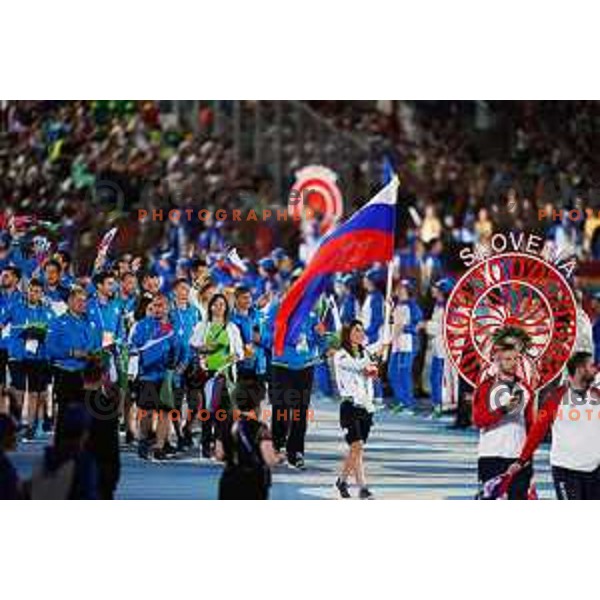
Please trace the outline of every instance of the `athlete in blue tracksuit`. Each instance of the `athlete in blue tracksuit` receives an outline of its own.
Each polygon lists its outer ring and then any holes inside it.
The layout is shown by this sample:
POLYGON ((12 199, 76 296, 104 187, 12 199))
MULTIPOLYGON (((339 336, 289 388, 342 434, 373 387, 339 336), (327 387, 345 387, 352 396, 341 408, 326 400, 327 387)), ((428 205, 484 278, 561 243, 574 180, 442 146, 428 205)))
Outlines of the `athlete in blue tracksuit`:
POLYGON ((69 293, 67 313, 52 320, 47 343, 49 356, 54 364, 54 386, 58 409, 55 438, 59 447, 67 437, 66 421, 73 404, 84 404, 91 418, 90 434, 87 446, 94 457, 98 468, 98 487, 100 499, 112 499, 120 476, 120 466, 118 424, 118 396, 113 395, 111 386, 106 386, 104 378, 107 366, 104 360, 107 351, 106 336, 95 320, 87 316, 87 292, 79 286, 74 286, 69 293))
MULTIPOLYGON (((130 336, 130 354, 137 357, 138 365, 137 378, 138 382, 137 403, 142 412, 140 423, 140 443, 138 451, 142 458, 148 458, 153 417, 152 412, 158 410, 168 413, 173 407, 161 393, 166 380, 168 386, 172 371, 182 374, 185 366, 183 361, 184 355, 179 339, 168 317, 168 302, 165 296, 157 294, 147 309, 150 314, 135 324, 130 336)), ((164 414, 158 421, 154 454, 154 458, 161 461, 166 457, 164 448, 170 427, 168 419, 164 414)))
POLYGON ((67 302, 69 294, 69 288, 63 282, 61 278, 61 264, 56 260, 52 259, 45 264, 44 269, 44 294, 46 299, 49 303, 56 315, 63 314, 66 309, 67 302))
POLYGON ((169 313, 169 320, 173 327, 176 335, 180 344, 181 360, 187 366, 192 356, 192 351, 189 342, 195 327, 200 320, 200 314, 198 308, 189 301, 190 284, 184 279, 178 279, 173 286, 174 296, 169 313))
POLYGON ((47 332, 55 314, 43 302, 43 285, 39 280, 31 279, 28 286, 27 300, 13 305, 10 315, 10 335, 8 339, 8 354, 11 383, 16 395, 18 408, 22 407, 25 391, 28 391, 28 418, 29 426, 25 436, 32 440, 39 432, 41 425, 40 418, 44 420, 47 390, 50 379, 50 372, 46 340, 47 332))
POLYGON ((338 284, 336 284, 335 288, 340 317, 342 324, 346 324, 358 318, 359 308, 359 303, 352 289, 355 278, 350 274, 346 274, 341 277, 338 284))
POLYGON ((259 297, 267 293, 277 294, 281 289, 276 278, 277 268, 274 260, 269 257, 258 260, 258 268, 257 293, 259 297))
POLYGON ((372 268, 367 271, 364 278, 364 285, 367 293, 361 309, 361 318, 369 344, 373 344, 381 341, 382 328, 384 321, 384 307, 385 301, 384 296, 378 287, 384 281, 384 273, 379 269, 372 268))
POLYGON ((130 272, 126 272, 120 277, 119 292, 117 300, 120 303, 126 338, 135 320, 135 315, 136 307, 139 301, 138 294, 137 279, 134 273, 130 272))
MULTIPOLYGON (((384 319, 385 317, 385 298, 380 288, 385 280, 385 270, 375 268, 371 268, 366 272, 363 280, 363 284, 367 293, 360 312, 360 318, 363 324, 368 344, 376 344, 382 341, 384 319)), ((383 387, 380 380, 376 379, 374 383, 374 390, 375 398, 380 399, 383 397, 383 387)))
POLYGON ((443 381, 445 362, 445 354, 443 338, 443 323, 446 300, 454 285, 454 281, 450 277, 435 281, 432 287, 432 293, 435 300, 435 304, 431 318, 427 323, 426 328, 427 334, 430 339, 431 347, 431 368, 430 377, 431 397, 433 408, 433 417, 441 417, 442 409, 443 381))
MULTIPOLYGON (((316 312, 311 312, 301 324, 296 344, 285 344, 282 355, 277 355, 273 352, 271 371, 271 384, 269 388, 269 394, 272 407, 272 426, 274 447, 279 451, 285 448, 289 464, 300 469, 304 468, 304 450, 307 420, 313 382, 314 367, 319 359, 319 344, 321 336, 318 330, 320 323, 316 312)), ((278 306, 275 302, 270 310, 271 320, 276 315, 278 306)))
MULTIPOLYGON (((139 366, 138 377, 141 382, 151 382, 158 385, 163 383, 168 371, 178 364, 183 354, 173 326, 169 321, 160 316, 153 314, 144 318, 135 324, 130 337, 131 352, 139 356, 139 366)), ((158 408, 154 404, 148 402, 149 408, 158 408)), ((158 402, 158 394, 152 400, 158 402)), ((142 403, 151 398, 147 397, 142 403)), ((155 299, 152 304, 157 304, 155 299)))
POLYGON ((111 396, 123 396, 117 386, 119 382, 119 368, 121 372, 121 383, 124 379, 123 355, 126 344, 126 328, 122 304, 116 296, 117 286, 115 278, 109 271, 103 271, 95 275, 93 279, 95 294, 87 301, 87 319, 94 324, 101 338, 101 345, 103 349, 107 379, 113 385, 105 386, 105 391, 110 392, 111 396))
POLYGON ((123 304, 115 297, 117 289, 114 276, 108 272, 103 272, 98 274, 94 278, 94 285, 96 289, 96 294, 89 298, 87 304, 87 311, 88 319, 94 322, 97 328, 101 333, 105 346, 111 340, 115 343, 123 343, 125 333, 123 315, 123 304))
MULTIPOLYGON (((314 368, 314 376, 317 390, 322 394, 328 397, 333 397, 334 393, 333 382, 333 378, 330 367, 330 363, 327 359, 328 352, 332 347, 332 341, 333 337, 330 335, 321 335, 318 340, 318 351, 320 359, 316 364, 314 368)), ((317 306, 317 314, 325 329, 328 334, 335 332, 341 333, 341 321, 338 308, 338 316, 335 315, 334 310, 335 303, 333 294, 326 295, 322 295, 317 306)))
POLYGON ((178 340, 180 355, 180 371, 174 375, 175 393, 175 404, 178 411, 182 408, 184 394, 187 400, 188 411, 185 426, 181 427, 179 423, 174 423, 178 441, 178 449, 182 450, 186 447, 191 447, 192 443, 191 427, 193 416, 199 408, 200 391, 195 389, 189 375, 194 354, 190 345, 190 340, 194 329, 200 321, 200 313, 197 307, 190 302, 190 285, 186 279, 180 278, 175 281, 173 288, 174 295, 169 312, 169 320, 173 327, 178 340))
POLYGON ((91 363, 92 355, 100 351, 102 344, 102 335, 95 323, 86 317, 86 306, 87 296, 84 289, 76 287, 71 290, 68 299, 68 309, 66 313, 52 320, 47 338, 48 356, 54 368, 54 393, 58 408, 56 431, 57 440, 62 440, 64 433, 64 415, 68 405, 85 402, 84 381, 84 376, 91 363))
POLYGON ((36 344, 26 342, 31 338, 27 334, 27 330, 36 326, 47 329, 54 318, 54 315, 48 306, 42 302, 42 288, 39 280, 30 280, 28 300, 13 304, 12 308, 7 316, 11 326, 11 330, 7 341, 9 360, 19 361, 28 360, 35 361, 48 359, 45 339, 35 335, 36 344), (40 291, 33 301, 33 288, 40 291))
POLYGON ((8 359, 8 339, 10 335, 10 319, 14 306, 23 302, 23 296, 18 287, 21 277, 21 273, 19 269, 11 265, 8 265, 2 268, 0 284, 1 284, 0 297, 0 394, 6 385, 6 378, 8 359))
POLYGON ((252 305, 252 297, 250 289, 240 285, 235 292, 235 306, 232 312, 231 320, 240 330, 243 344, 251 355, 237 364, 237 372, 238 378, 243 378, 264 380, 267 368, 267 350, 265 346, 266 335, 265 330, 266 324, 264 315, 252 305))
POLYGON ((422 311, 413 296, 414 286, 410 280, 401 280, 398 287, 397 301, 392 313, 393 320, 391 357, 388 369, 388 377, 393 391, 395 409, 409 408, 414 410, 415 404, 413 389, 413 364, 418 348, 417 328, 423 317, 422 311))

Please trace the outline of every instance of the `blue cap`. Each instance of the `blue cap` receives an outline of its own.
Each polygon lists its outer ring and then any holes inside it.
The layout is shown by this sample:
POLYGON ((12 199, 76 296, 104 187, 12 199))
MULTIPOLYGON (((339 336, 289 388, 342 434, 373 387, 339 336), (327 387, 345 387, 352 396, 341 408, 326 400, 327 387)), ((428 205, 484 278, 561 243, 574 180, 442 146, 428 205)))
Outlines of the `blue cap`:
POLYGON ((365 276, 367 279, 374 283, 380 283, 384 281, 386 274, 385 270, 377 267, 372 267, 366 271, 365 276))
POLYGON ((276 261, 280 261, 285 259, 288 257, 287 254, 283 248, 277 247, 271 253, 271 257, 276 261))
POLYGON ((268 257, 267 257, 260 259, 258 262, 258 266, 263 268, 268 271, 275 271, 276 267, 275 263, 273 259, 268 257))

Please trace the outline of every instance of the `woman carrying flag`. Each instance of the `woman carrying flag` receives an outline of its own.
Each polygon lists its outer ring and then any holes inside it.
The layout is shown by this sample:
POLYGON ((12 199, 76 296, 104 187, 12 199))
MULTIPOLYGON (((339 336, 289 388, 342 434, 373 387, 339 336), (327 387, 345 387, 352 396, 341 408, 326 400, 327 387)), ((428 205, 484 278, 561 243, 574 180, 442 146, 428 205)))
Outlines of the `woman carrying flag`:
MULTIPOLYGON (((376 263, 389 263, 393 257, 397 188, 398 178, 394 177, 387 185, 349 219, 326 235, 322 240, 305 269, 292 284, 277 308, 274 326, 273 365, 273 382, 276 383, 279 363, 285 368, 283 390, 302 390, 301 422, 292 421, 292 433, 298 433, 298 445, 287 443, 288 456, 296 466, 304 466, 303 450, 306 427, 305 418, 310 398, 315 349, 311 347, 311 340, 325 332, 325 327, 314 318, 314 308, 321 294, 325 293, 334 274, 350 272, 367 268, 376 263), (291 374, 293 385, 289 384, 291 374)), ((380 327, 371 319, 370 326, 373 339, 378 339, 384 320, 384 305, 382 301, 380 327)), ((277 447, 277 437, 274 426, 274 440, 277 447)), ((292 441, 296 436, 289 435, 292 441)))
POLYGON ((360 321, 354 320, 342 328, 341 349, 336 352, 333 359, 334 373, 338 393, 341 398, 340 411, 340 427, 346 431, 345 438, 350 448, 344 461, 340 475, 335 484, 341 498, 351 498, 348 486, 348 477, 353 476, 360 487, 359 498, 364 499, 372 499, 373 495, 367 487, 364 465, 364 445, 367 441, 373 420, 374 406, 374 379, 378 377, 379 370, 375 356, 370 349, 365 348, 366 337, 364 327, 360 321))

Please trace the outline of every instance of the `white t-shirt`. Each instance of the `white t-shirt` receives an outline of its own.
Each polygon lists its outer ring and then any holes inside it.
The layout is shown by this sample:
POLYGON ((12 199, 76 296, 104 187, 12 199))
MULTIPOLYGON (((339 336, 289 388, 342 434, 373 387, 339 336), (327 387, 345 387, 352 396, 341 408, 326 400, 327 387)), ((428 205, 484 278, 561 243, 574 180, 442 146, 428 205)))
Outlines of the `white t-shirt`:
POLYGON ((443 304, 436 304, 430 320, 426 324, 426 330, 427 334, 431 339, 432 356, 438 358, 445 358, 445 352, 443 340, 443 330, 444 308, 443 304))
POLYGON ((373 362, 369 356, 368 352, 364 352, 362 356, 352 356, 346 349, 342 348, 335 353, 333 357, 334 375, 339 395, 343 398, 350 398, 356 405, 364 407, 369 412, 374 412, 374 394, 373 379, 368 377, 364 373, 364 369, 373 362))
POLYGON ((402 331, 403 327, 410 324, 410 317, 411 319, 410 309, 408 304, 399 304, 394 307, 393 312, 392 341, 392 352, 412 352, 413 348, 413 336, 409 333, 402 331))
POLYGON ((583 397, 575 392, 564 394, 552 427, 552 442, 550 456, 551 465, 577 471, 591 472, 600 466, 600 400, 597 389, 591 388, 583 397))
POLYGON ((507 404, 511 395, 518 391, 523 391, 523 402, 511 413, 504 416, 500 422, 490 427, 480 430, 478 457, 487 457, 518 458, 526 439, 527 432, 525 414, 528 404, 534 401, 528 389, 517 383, 512 389, 507 385, 499 382, 493 393, 493 398, 487 398, 491 409, 498 408, 507 404))

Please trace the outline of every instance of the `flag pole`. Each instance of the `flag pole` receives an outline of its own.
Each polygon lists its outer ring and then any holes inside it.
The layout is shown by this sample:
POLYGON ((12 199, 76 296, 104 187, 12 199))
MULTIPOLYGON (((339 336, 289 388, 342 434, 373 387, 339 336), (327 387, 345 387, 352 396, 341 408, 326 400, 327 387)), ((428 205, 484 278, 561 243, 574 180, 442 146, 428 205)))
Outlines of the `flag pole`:
MULTIPOLYGON (((394 256, 393 247, 392 254, 387 266, 387 274, 385 300, 384 313, 384 325, 383 334, 384 354, 383 358, 387 361, 391 344, 391 315, 392 309, 391 302, 393 286, 394 256)), ((394 174, 393 178, 396 184, 394 202, 397 203, 397 191, 399 184, 398 176, 394 174)), ((394 239, 395 237, 395 230, 394 232, 394 239)))
MULTIPOLYGON (((389 325, 391 313, 391 301, 393 282, 393 259, 388 262, 387 273, 387 277, 385 299, 385 308, 384 315, 386 328, 389 328, 389 325)), ((385 333, 384 335, 384 340, 386 340, 385 333)))

